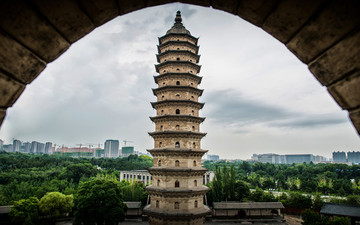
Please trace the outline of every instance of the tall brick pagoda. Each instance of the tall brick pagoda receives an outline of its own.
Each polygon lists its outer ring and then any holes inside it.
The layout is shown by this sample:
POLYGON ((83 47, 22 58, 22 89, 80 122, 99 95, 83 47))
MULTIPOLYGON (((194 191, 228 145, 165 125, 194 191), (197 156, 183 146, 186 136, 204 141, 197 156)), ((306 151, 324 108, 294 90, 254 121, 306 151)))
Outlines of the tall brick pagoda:
POLYGON ((209 208, 203 204, 204 196, 209 189, 202 185, 206 169, 201 167, 201 158, 207 151, 200 148, 200 141, 207 134, 200 132, 200 124, 204 121, 205 117, 199 117, 199 111, 205 103, 199 103, 198 99, 202 94, 203 90, 197 88, 203 78, 197 75, 200 70, 197 40, 183 25, 180 10, 176 15, 174 26, 163 36, 159 38, 157 60, 159 64, 155 65, 157 74, 154 78, 158 87, 152 90, 157 98, 156 102, 151 103, 156 112, 156 116, 150 118, 156 124, 155 132, 148 132, 154 139, 154 148, 147 150, 152 154, 154 161, 154 166, 148 169, 152 177, 152 185, 147 187, 151 202, 143 211, 149 216, 150 225, 172 225, 189 224, 193 225, 203 224, 205 216, 210 212, 209 208))

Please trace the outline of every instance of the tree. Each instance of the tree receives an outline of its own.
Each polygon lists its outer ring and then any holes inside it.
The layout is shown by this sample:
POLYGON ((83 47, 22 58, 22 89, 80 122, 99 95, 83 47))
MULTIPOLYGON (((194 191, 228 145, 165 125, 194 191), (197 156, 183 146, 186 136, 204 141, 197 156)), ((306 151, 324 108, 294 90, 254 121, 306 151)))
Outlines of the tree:
POLYGON ((212 188, 211 186, 213 193, 213 200, 214 202, 218 202, 222 201, 223 197, 223 192, 222 185, 223 187, 221 176, 221 169, 216 164, 215 170, 215 174, 214 179, 212 183, 212 188))
POLYGON ((73 196, 71 195, 65 195, 61 193, 57 192, 49 192, 39 200, 39 208, 41 213, 45 215, 58 217, 70 212, 71 212, 74 205, 73 202, 73 196))
POLYGON ((39 200, 35 197, 30 197, 30 198, 17 201, 16 200, 10 210, 9 215, 11 217, 11 221, 16 224, 32 225, 37 224, 38 216, 38 204, 39 200))
POLYGON ((124 220, 127 208, 123 201, 121 197, 121 190, 117 181, 113 181, 101 179, 93 179, 91 180, 80 184, 77 196, 75 199, 75 219, 74 224, 79 225, 84 224, 89 225, 116 224, 124 220))
POLYGON ((69 181, 72 180, 76 183, 77 183, 80 181, 81 177, 87 177, 87 178, 91 177, 96 176, 97 172, 97 169, 89 163, 78 163, 76 164, 72 164, 67 166, 62 174, 63 177, 68 179, 69 181))
POLYGON ((241 200, 245 199, 243 198, 248 198, 250 196, 250 192, 249 185, 244 182, 245 181, 238 180, 235 184, 235 192, 236 200, 242 201, 241 200))
POLYGON ((229 191, 228 198, 230 200, 236 200, 236 193, 235 186, 236 182, 235 173, 234 165, 232 164, 230 167, 229 175, 228 186, 229 187, 227 187, 229 191))

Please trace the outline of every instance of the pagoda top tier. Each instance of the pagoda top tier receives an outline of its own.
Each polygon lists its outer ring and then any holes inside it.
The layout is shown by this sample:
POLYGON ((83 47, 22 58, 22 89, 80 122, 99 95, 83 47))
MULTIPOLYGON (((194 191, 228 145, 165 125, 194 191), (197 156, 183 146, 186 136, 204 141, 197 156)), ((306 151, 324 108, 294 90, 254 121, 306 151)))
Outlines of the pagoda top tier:
POLYGON ((168 30, 166 34, 186 34, 191 35, 189 31, 184 27, 182 23, 181 12, 179 11, 178 10, 175 18, 175 22, 173 26, 170 30, 168 30))

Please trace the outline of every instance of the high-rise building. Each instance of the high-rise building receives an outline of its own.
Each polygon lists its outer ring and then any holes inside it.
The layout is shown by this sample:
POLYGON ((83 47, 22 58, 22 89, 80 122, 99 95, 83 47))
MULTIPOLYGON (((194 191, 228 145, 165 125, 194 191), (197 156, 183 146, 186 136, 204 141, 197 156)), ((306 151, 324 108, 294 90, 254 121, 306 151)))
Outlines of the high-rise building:
POLYGON ((315 161, 315 157, 311 154, 295 154, 291 155, 285 155, 286 161, 287 164, 298 163, 308 163, 313 162, 315 161))
POLYGON ((52 142, 46 142, 45 145, 45 154, 52 154, 52 142))
POLYGON ((174 26, 163 36, 159 38, 156 72, 160 74, 154 77, 158 87, 152 90, 158 101, 151 104, 156 110, 156 116, 150 118, 155 124, 155 132, 148 133, 154 138, 154 148, 147 150, 152 154, 154 161, 154 166, 148 169, 153 178, 152 185, 147 188, 152 203, 144 208, 144 212, 149 216, 149 225, 160 225, 203 224, 205 216, 210 212, 209 208, 203 204, 204 195, 210 189, 202 185, 203 174, 207 171, 201 165, 201 158, 208 151, 201 149, 200 141, 207 133, 201 133, 199 129, 205 118, 199 116, 199 111, 205 103, 199 103, 198 99, 202 94, 203 90, 197 88, 201 81, 201 77, 197 75, 200 71, 197 38, 193 37, 183 25, 180 10, 176 15, 174 26))
POLYGON ((22 143, 20 143, 22 142, 16 139, 14 139, 13 142, 13 152, 20 152, 22 143))
POLYGON ((24 148, 24 152, 26 153, 30 153, 31 145, 31 143, 29 142, 24 142, 23 144, 24 148))
POLYGON ((128 157, 128 156, 133 154, 135 153, 134 151, 134 147, 132 146, 125 146, 121 148, 121 156, 124 157, 128 157))
POLYGON ((219 159, 219 155, 209 155, 208 153, 207 157, 207 161, 208 160, 218 161, 219 159))
POLYGON ((119 157, 119 141, 117 140, 106 140, 104 145, 105 157, 108 158, 115 158, 119 157))
POLYGON ((347 160, 346 153, 344 152, 336 151, 338 152, 333 152, 332 154, 334 163, 335 162, 346 162, 347 160))
POLYGON ((30 153, 35 154, 39 154, 44 153, 45 149, 45 144, 35 141, 34 140, 31 144, 30 153))
POLYGON ((3 147, 4 141, 0 139, 0 151, 4 150, 3 149, 3 147))
POLYGON ((358 150, 357 152, 353 151, 354 152, 347 152, 347 161, 352 163, 355 164, 359 164, 360 162, 360 153, 358 150))

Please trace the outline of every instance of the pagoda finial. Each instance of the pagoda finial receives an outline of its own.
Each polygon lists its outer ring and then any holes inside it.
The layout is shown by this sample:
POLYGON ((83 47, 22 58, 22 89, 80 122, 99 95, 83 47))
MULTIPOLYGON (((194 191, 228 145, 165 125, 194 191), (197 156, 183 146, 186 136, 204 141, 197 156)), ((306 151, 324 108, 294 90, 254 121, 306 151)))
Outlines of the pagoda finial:
POLYGON ((181 15, 181 11, 179 9, 176 14, 175 23, 181 23, 182 21, 181 15))

